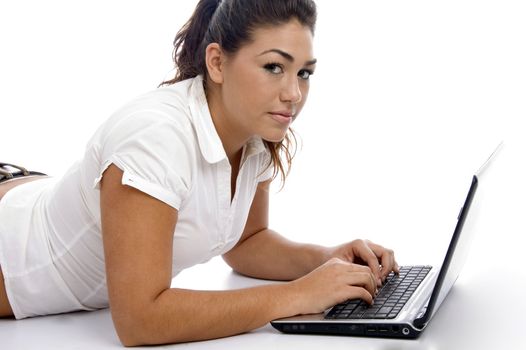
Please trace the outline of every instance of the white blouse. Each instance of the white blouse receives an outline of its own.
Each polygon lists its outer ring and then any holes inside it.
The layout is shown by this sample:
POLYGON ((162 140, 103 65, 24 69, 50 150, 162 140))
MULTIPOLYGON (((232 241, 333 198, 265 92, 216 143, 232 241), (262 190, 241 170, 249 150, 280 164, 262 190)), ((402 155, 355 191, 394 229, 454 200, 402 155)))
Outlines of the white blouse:
POLYGON ((204 262, 231 249, 238 241, 243 231, 258 183, 271 178, 271 169, 267 167, 270 157, 261 139, 253 138, 245 145, 236 185, 236 193, 231 197, 231 167, 210 115, 203 87, 202 77, 198 77, 155 90, 132 101, 119 110, 100 127, 87 145, 84 157, 70 168, 61 179, 52 178, 32 182, 16 187, 0 201, 0 263, 4 276, 9 299, 16 318, 84 309, 88 310, 107 307, 108 301, 101 231, 99 184, 103 173, 110 164, 114 164, 124 172, 122 182, 154 197, 178 210, 178 220, 173 239, 172 277, 187 267, 204 262))

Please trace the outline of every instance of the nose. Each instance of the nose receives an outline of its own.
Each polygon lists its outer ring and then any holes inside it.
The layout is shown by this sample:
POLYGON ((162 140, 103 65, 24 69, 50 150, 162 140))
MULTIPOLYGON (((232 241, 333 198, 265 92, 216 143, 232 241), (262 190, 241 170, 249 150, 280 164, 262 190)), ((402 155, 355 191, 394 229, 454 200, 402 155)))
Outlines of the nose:
POLYGON ((301 102, 302 98, 302 93, 300 89, 298 78, 296 77, 289 79, 285 82, 281 92, 281 96, 280 97, 281 101, 293 104, 297 104, 301 102))

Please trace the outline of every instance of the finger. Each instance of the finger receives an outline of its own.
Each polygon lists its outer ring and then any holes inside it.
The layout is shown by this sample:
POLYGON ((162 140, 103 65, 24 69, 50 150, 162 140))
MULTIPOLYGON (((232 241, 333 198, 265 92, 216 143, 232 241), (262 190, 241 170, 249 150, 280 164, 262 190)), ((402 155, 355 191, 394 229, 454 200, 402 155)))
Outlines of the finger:
POLYGON ((356 264, 351 264, 351 265, 348 271, 351 273, 364 273, 368 275, 372 286, 372 290, 376 295, 377 287, 379 287, 378 281, 376 277, 373 273, 370 267, 368 266, 356 264))
POLYGON ((349 292, 348 299, 361 299, 363 300, 370 305, 374 304, 373 303, 373 297, 366 289, 356 286, 350 286, 349 288, 349 292))
POLYGON ((395 261, 395 265, 394 269, 393 269, 396 274, 399 274, 400 272, 400 268, 399 264, 395 261))
POLYGON ((367 243, 375 255, 380 258, 381 264, 382 265, 381 272, 381 278, 383 282, 385 279, 392 271, 399 273, 399 269, 394 269, 397 265, 395 259, 393 250, 385 248, 383 246, 370 242, 367 243))
MULTIPOLYGON (((378 284, 377 279, 368 266, 351 263, 341 260, 337 258, 334 258, 329 260, 328 264, 333 265, 337 270, 341 269, 347 276, 353 276, 357 274, 364 276, 368 276, 368 282, 367 286, 373 295, 375 295, 377 290, 378 284)), ((346 283, 349 284, 353 284, 353 280, 347 280, 346 283)))
POLYGON ((395 259, 394 258, 394 254, 395 253, 390 250, 385 250, 382 256, 381 255, 382 273, 382 281, 385 281, 386 277, 394 270, 395 259))
POLYGON ((380 286, 381 284, 381 277, 380 264, 377 256, 365 241, 361 240, 357 240, 353 246, 354 255, 358 257, 364 261, 371 269, 377 280, 377 285, 380 286))
POLYGON ((347 268, 349 272, 366 272, 372 274, 373 274, 372 270, 369 266, 352 263, 350 263, 347 268))
POLYGON ((348 279, 345 283, 352 286, 359 286, 367 290, 372 297, 374 297, 376 293, 377 287, 376 280, 370 271, 368 272, 354 272, 348 275, 348 279))
POLYGON ((353 264, 351 272, 358 272, 364 274, 369 277, 369 282, 370 282, 368 290, 370 291, 374 298, 374 295, 375 297, 378 291, 378 287, 380 287, 380 284, 378 284, 378 279, 373 273, 370 267, 368 266, 361 265, 357 264, 353 264))

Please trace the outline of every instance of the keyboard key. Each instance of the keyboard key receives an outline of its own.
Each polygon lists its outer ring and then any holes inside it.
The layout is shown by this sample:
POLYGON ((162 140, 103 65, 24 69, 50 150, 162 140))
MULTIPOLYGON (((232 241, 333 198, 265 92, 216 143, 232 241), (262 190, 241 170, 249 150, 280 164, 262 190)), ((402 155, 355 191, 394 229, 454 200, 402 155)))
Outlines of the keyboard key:
POLYGON ((398 275, 391 273, 389 275, 374 301, 374 305, 370 306, 358 299, 346 301, 333 307, 325 317, 329 319, 333 319, 348 318, 352 319, 365 318, 373 318, 377 319, 386 318, 395 318, 431 269, 429 266, 414 266, 412 267, 401 267, 398 275))
POLYGON ((389 313, 392 309, 392 307, 387 307, 385 306, 381 308, 378 312, 379 313, 389 313))

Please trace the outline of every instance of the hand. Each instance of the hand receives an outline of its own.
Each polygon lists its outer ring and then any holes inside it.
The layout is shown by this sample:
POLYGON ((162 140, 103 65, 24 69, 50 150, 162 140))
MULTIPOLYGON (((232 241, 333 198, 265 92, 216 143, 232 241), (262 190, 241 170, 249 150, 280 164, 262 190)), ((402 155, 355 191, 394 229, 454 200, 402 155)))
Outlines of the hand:
POLYGON ((346 300, 359 298, 370 304, 373 302, 373 297, 376 293, 376 279, 369 267, 350 263, 337 258, 333 258, 301 278, 289 283, 293 287, 294 299, 298 304, 295 310, 297 314, 320 313, 331 307, 346 300))
POLYGON ((334 257, 353 263, 365 265, 369 266, 376 279, 377 286, 381 286, 390 272, 399 273, 399 267, 395 259, 393 251, 384 247, 366 240, 357 240, 329 249, 329 256, 330 258, 334 257))

